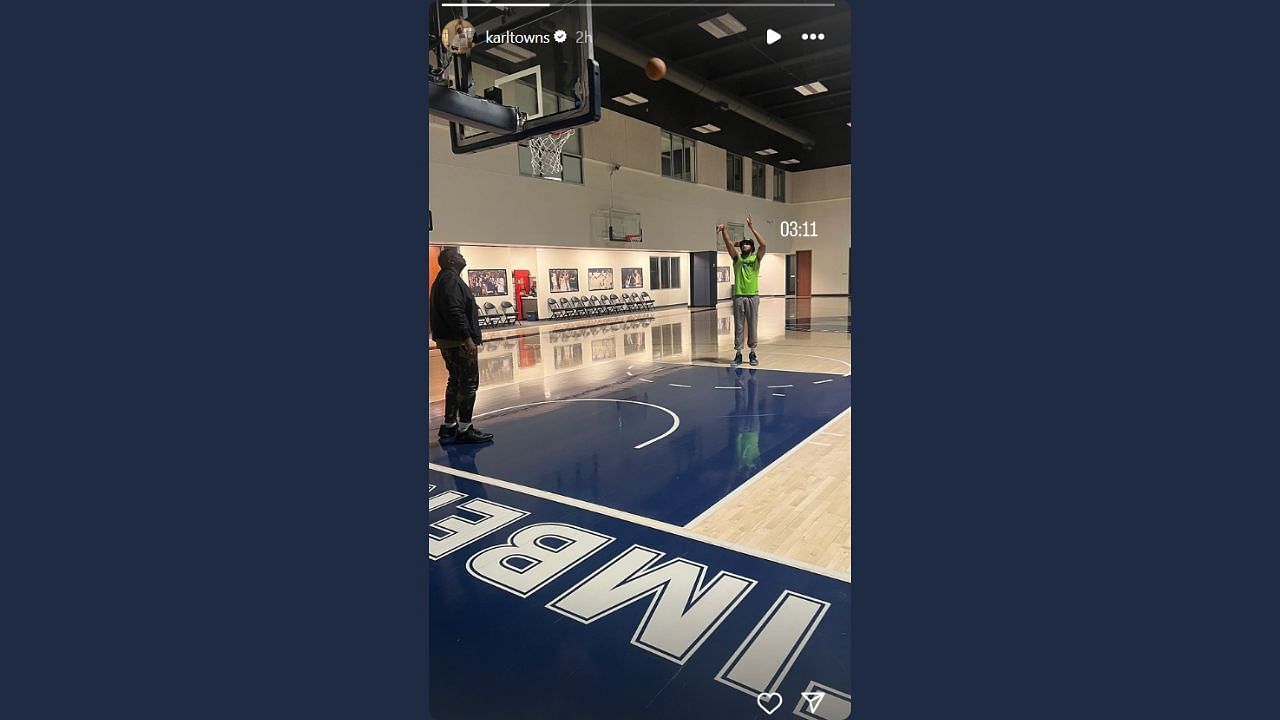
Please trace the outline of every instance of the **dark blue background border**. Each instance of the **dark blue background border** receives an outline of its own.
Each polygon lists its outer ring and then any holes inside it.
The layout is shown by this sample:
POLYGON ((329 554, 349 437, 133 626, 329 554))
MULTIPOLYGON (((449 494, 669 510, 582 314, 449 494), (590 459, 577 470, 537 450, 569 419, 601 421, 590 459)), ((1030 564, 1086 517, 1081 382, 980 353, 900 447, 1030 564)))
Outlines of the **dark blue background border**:
MULTIPOLYGON (((425 4, 232 3, 193 7, 158 2, 6 7, 5 308, 6 373, 5 502, 8 686, 20 717, 425 717, 425 243, 425 4)), ((971 3, 855 3, 854 287, 855 293, 855 702, 861 718, 1244 717, 1258 669, 1230 639, 1256 637, 1243 612, 1259 595, 1237 579, 1265 577, 1274 559, 1244 559, 1268 547, 1264 466, 1248 450, 1267 445, 1262 381, 1274 370, 1270 222, 1275 156, 1270 19, 1198 5, 971 3), (1226 672, 1238 688, 1213 685, 1226 672)))

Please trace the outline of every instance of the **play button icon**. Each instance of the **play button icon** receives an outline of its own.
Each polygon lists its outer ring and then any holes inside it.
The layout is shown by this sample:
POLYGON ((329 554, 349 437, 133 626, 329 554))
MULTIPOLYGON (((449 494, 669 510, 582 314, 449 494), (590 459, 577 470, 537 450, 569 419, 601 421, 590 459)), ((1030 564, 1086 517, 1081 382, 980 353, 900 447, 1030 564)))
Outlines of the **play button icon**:
POLYGON ((766 30, 766 43, 770 46, 782 38, 781 34, 771 28, 766 30))

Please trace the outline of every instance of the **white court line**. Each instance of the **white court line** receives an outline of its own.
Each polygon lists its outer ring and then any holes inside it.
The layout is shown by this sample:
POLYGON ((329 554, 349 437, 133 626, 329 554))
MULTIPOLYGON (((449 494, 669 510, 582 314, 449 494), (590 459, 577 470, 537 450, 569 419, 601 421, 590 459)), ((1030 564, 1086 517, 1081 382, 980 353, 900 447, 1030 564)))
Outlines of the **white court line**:
POLYGON ((638 380, 642 382, 651 383, 655 382, 655 381, 643 378, 638 378, 638 380))
MULTIPOLYGON (((831 361, 840 363, 851 369, 851 363, 835 358, 824 356, 820 356, 808 354, 792 353, 781 351, 772 351, 771 349, 770 354, 796 356, 807 357, 831 361)), ((852 372, 842 375, 845 376, 849 376, 852 372)))
POLYGON ((715 386, 715 389, 724 389, 739 390, 743 388, 737 386, 715 386))
POLYGON ((632 374, 629 370, 626 374, 629 376, 633 376, 633 372, 632 374))
MULTIPOLYGON (((686 363, 678 363, 655 361, 652 364, 662 365, 686 367, 739 368, 742 366, 732 366, 725 363, 714 363, 701 361, 686 363)), ((837 375, 837 373, 822 371, 798 370, 779 368, 773 368, 757 367, 750 370, 756 370, 776 372, 803 373, 813 375, 837 375)))
POLYGON ((570 398, 572 399, 549 400, 523 404, 489 411, 473 415, 473 419, 509 410, 540 405, 567 402, 613 402, 635 404, 662 410, 673 418, 673 424, 666 432, 634 447, 634 449, 641 449, 672 434, 680 426, 680 420, 678 415, 669 409, 659 405, 631 400, 604 398, 570 398))
POLYGON ((815 380, 813 384, 822 384, 832 382, 831 378, 826 380, 816 381, 815 380))
POLYGON ((786 395, 781 393, 772 393, 773 396, 782 397, 786 397, 786 395))
POLYGON ((429 462, 429 468, 445 474, 499 487, 518 493, 570 506, 670 534, 675 535, 804 571, 817 574, 847 583, 851 582, 850 576, 822 567, 776 555, 738 544, 709 537, 678 526, 589 502, 441 465, 429 462))
POLYGON ((670 386, 675 387, 686 388, 690 388, 693 386, 681 384, 669 383, 670 386))
MULTIPOLYGON (((738 487, 722 498, 691 521, 684 527, 690 527, 707 517, 755 482, 798 450, 805 443, 803 441, 796 445, 738 487)), ((846 414, 851 413, 851 408, 847 408, 822 426, 817 432, 824 430, 839 420, 846 414)))
POLYGON ((789 384, 785 385, 772 385, 766 386, 771 389, 778 388, 789 388, 794 387, 794 385, 789 384))

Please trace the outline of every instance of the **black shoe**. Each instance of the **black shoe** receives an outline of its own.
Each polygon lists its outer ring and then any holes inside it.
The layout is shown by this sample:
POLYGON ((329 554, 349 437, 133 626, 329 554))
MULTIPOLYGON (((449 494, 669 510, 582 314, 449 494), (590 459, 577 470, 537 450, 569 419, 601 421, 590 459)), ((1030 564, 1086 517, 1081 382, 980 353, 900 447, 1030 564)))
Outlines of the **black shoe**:
POLYGON ((457 425, 449 426, 443 425, 439 427, 438 438, 441 442, 454 440, 458 434, 457 425))
POLYGON ((494 436, 490 433, 479 431, 476 427, 472 426, 466 431, 455 436, 454 442, 460 444, 470 444, 483 443, 492 441, 494 436))
POLYGON ((749 363, 754 366, 759 364, 758 357, 754 351, 749 354, 749 363))
POLYGON ((731 363, 733 365, 740 365, 743 361, 741 353, 737 352, 734 357, 731 363))

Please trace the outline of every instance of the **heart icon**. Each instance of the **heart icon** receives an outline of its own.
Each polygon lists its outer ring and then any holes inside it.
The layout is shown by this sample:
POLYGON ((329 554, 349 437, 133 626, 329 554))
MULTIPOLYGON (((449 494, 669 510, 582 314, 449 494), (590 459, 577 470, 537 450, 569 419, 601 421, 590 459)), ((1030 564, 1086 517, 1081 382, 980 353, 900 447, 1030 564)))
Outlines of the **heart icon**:
POLYGON ((782 703, 782 696, 778 693, 760 693, 757 698, 757 703, 760 707, 767 714, 771 715, 781 707, 782 703))

